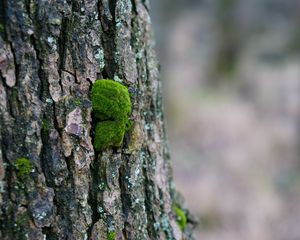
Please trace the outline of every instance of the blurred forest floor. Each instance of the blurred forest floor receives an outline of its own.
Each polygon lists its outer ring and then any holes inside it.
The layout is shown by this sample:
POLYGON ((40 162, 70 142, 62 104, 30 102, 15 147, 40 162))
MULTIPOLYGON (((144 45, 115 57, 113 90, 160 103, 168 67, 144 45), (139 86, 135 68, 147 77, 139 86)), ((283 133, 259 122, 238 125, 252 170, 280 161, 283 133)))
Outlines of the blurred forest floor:
POLYGON ((201 220, 197 230, 197 239, 206 240, 300 240, 300 232, 300 109, 300 2, 291 0, 282 1, 278 0, 209 0, 203 1, 164 0, 151 2, 155 33, 159 58, 162 66, 162 75, 164 86, 169 139, 176 186, 185 197, 187 207, 201 220))

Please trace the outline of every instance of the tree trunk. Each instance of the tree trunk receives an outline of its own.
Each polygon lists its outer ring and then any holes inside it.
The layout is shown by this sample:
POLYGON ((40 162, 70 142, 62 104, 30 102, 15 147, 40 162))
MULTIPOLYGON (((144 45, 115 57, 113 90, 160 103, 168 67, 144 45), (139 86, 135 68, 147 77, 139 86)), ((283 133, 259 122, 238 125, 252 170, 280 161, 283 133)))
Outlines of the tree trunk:
POLYGON ((148 3, 144 0, 87 0, 83 1, 59 0, 2 0, 0 4, 0 122, 0 179, 1 183, 0 204, 0 239, 8 240, 21 239, 110 239, 191 239, 191 222, 187 211, 182 209, 173 185, 168 150, 166 146, 158 66, 154 52, 148 3), (126 133, 122 147, 116 148, 111 147, 99 152, 94 151, 93 144, 95 121, 92 114, 92 105, 90 99, 90 90, 96 79, 113 79, 128 87, 131 94, 133 127, 126 133), (187 216, 187 226, 181 221, 187 216))

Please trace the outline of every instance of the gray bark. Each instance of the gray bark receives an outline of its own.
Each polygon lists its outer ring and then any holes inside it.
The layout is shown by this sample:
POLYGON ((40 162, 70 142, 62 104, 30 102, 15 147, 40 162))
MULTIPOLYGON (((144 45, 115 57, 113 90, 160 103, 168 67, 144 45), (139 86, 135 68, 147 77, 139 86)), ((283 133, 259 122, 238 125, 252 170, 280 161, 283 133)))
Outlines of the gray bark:
POLYGON ((87 0, 83 1, 59 0, 54 1, 38 0, 1 0, 0 57, 0 179, 1 183, 0 204, 0 239, 8 240, 17 239, 191 239, 191 224, 182 232, 176 221, 176 215, 172 209, 174 203, 181 205, 176 199, 177 194, 173 187, 171 170, 168 150, 166 146, 158 66, 154 52, 148 2, 141 0, 87 0), (94 152, 92 143, 94 126, 89 92, 93 81, 104 78, 122 80, 131 93, 133 111, 131 117, 134 122, 133 129, 126 134, 123 146, 117 149, 111 148, 101 152, 94 152), (21 176, 16 161, 19 157, 29 159, 32 168, 30 172, 21 176))

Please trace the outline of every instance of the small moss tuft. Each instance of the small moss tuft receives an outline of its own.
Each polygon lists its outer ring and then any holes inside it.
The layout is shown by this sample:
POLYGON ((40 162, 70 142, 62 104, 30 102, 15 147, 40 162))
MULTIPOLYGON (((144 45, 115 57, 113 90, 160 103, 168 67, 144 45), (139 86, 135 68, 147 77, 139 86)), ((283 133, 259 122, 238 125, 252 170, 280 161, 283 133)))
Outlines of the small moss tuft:
POLYGON ((19 177, 23 177, 27 175, 31 172, 32 168, 32 164, 30 163, 29 159, 25 158, 18 158, 17 160, 16 158, 15 164, 14 164, 17 170, 17 176, 19 177))
POLYGON ((110 240, 115 240, 116 236, 116 232, 114 231, 109 231, 107 235, 107 239, 110 240))
POLYGON ((41 130, 42 134, 48 135, 50 130, 50 124, 48 120, 47 119, 43 119, 42 122, 41 130))
POLYGON ((185 214, 183 210, 178 207, 179 206, 174 205, 173 208, 173 209, 175 212, 177 216, 177 222, 179 226, 182 231, 185 229, 187 223, 187 219, 185 214))
POLYGON ((81 99, 77 98, 73 100, 75 101, 74 102, 75 106, 80 106, 81 104, 81 99))
POLYGON ((6 30, 5 29, 3 24, 0 24, 0 33, 2 33, 6 30))
POLYGON ((128 129, 131 124, 128 118, 131 112, 131 103, 129 93, 127 88, 121 84, 116 82, 112 80, 107 79, 105 80, 98 80, 93 84, 91 92, 91 96, 93 111, 95 118, 99 121, 96 126, 95 136, 94 141, 94 148, 97 150, 101 150, 108 147, 118 147, 122 145, 123 140, 125 133, 128 129))

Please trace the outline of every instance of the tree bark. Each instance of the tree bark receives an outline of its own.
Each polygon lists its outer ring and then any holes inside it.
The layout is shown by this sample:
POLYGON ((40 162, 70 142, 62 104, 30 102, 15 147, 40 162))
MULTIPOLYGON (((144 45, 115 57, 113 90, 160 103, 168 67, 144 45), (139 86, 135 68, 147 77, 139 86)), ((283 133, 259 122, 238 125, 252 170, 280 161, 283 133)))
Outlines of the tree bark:
POLYGON ((0 132, 0 179, 1 183, 0 204, 0 239, 6 240, 17 239, 111 239, 191 239, 191 223, 187 210, 188 224, 184 229, 180 228, 174 205, 182 207, 173 185, 168 149, 166 145, 158 65, 154 51, 148 4, 146 0, 87 0, 83 1, 59 0, 54 1, 38 0, 2 0, 0 4, 0 132), (89 93, 94 80, 106 78, 121 82, 129 89, 131 94, 133 127, 125 136, 124 142, 121 148, 110 148, 100 152, 95 152, 92 144, 94 135, 95 121, 92 116, 92 107, 89 93))

